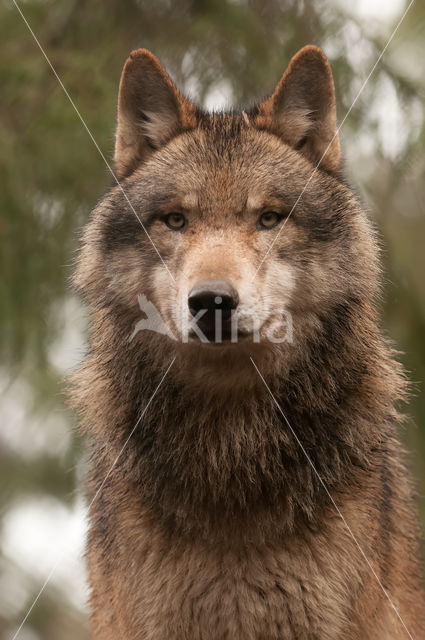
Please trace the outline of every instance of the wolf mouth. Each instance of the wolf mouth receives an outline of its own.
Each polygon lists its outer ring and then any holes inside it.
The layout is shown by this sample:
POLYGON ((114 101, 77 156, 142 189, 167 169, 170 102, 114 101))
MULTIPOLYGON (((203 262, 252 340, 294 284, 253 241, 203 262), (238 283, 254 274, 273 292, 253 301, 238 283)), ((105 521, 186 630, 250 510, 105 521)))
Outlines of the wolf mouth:
POLYGON ((240 342, 249 340, 250 338, 254 341, 254 334, 250 332, 238 330, 236 333, 231 331, 230 328, 223 328, 222 332, 217 335, 215 331, 202 330, 203 337, 194 331, 190 331, 188 337, 190 342, 214 346, 224 346, 235 345, 240 342))

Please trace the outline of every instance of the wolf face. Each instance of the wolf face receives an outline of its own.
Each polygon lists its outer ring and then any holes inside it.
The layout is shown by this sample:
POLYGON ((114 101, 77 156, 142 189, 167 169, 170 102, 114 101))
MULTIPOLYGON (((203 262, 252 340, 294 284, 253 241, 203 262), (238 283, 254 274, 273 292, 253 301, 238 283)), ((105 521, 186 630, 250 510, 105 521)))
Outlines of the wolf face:
POLYGON ((140 342, 158 340, 168 347, 206 353, 206 345, 233 355, 251 349, 295 358, 301 342, 317 337, 326 318, 359 299, 370 300, 374 294, 370 283, 376 281, 375 251, 370 227, 353 194, 339 177, 340 155, 336 126, 334 91, 330 68, 321 50, 308 46, 294 57, 273 94, 250 111, 206 114, 182 96, 156 58, 143 49, 133 53, 125 65, 120 87, 115 157, 116 173, 122 185, 113 187, 94 212, 86 232, 76 280, 96 309, 107 309, 116 316, 119 329, 140 342), (168 329, 155 337, 133 331, 141 314, 137 302, 140 293, 153 304, 168 329))

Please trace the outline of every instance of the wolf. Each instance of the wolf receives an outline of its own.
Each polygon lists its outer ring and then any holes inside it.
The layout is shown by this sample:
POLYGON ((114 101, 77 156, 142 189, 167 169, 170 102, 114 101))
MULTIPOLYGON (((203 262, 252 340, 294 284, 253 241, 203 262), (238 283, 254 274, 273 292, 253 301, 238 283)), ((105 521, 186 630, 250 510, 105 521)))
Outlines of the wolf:
POLYGON ((96 206, 84 230, 73 282, 89 307, 91 322, 88 355, 73 379, 71 395, 89 451, 85 492, 90 506, 87 550, 93 635, 96 640, 391 640, 425 637, 425 607, 418 527, 410 478, 398 432, 407 382, 379 322, 380 272, 377 236, 359 200, 343 178, 332 73, 323 51, 309 45, 294 55, 274 91, 257 105, 246 109, 207 114, 179 91, 157 58, 144 48, 134 51, 125 63, 119 89, 114 168, 117 181, 96 206), (149 301, 169 330, 156 331, 141 315, 138 300, 149 301), (284 339, 278 325, 286 313, 292 318, 292 340, 284 339), (259 327, 260 340, 252 340, 254 326, 259 327), (205 340, 192 327, 195 318, 205 340))

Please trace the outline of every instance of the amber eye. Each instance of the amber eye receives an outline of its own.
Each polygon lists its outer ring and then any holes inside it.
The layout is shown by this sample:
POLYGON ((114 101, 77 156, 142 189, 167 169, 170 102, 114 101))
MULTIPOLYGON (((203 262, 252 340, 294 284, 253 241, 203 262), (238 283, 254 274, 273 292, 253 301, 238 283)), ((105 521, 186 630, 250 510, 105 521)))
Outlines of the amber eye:
POLYGON ((272 211, 267 211, 262 214, 259 218, 258 223, 258 227, 261 229, 271 229, 278 225, 282 218, 282 217, 279 213, 272 211))
POLYGON ((177 231, 181 231, 187 225, 187 221, 184 215, 179 213, 171 213, 165 216, 164 220, 167 226, 171 229, 177 231))

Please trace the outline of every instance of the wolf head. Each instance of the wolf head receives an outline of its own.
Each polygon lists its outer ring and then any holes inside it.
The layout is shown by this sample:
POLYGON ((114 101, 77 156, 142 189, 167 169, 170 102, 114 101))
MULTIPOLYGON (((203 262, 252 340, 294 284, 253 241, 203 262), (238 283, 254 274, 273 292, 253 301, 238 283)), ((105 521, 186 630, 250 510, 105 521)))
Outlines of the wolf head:
POLYGON ((146 346, 151 343, 206 358, 213 351, 233 358, 248 349, 289 361, 304 352, 306 341, 320 341, 330 326, 337 332, 349 323, 353 306, 363 307, 366 316, 376 290, 376 250, 369 224, 354 195, 340 177, 341 156, 338 137, 333 81, 329 65, 321 49, 308 45, 293 58, 273 93, 258 105, 242 112, 206 113, 182 96, 158 60, 150 52, 140 49, 131 54, 124 67, 120 83, 114 164, 119 185, 113 186, 94 211, 86 230, 76 274, 76 285, 83 290, 94 310, 114 316, 117 330, 146 346), (166 330, 142 322, 137 332, 141 297, 154 307, 166 330))

